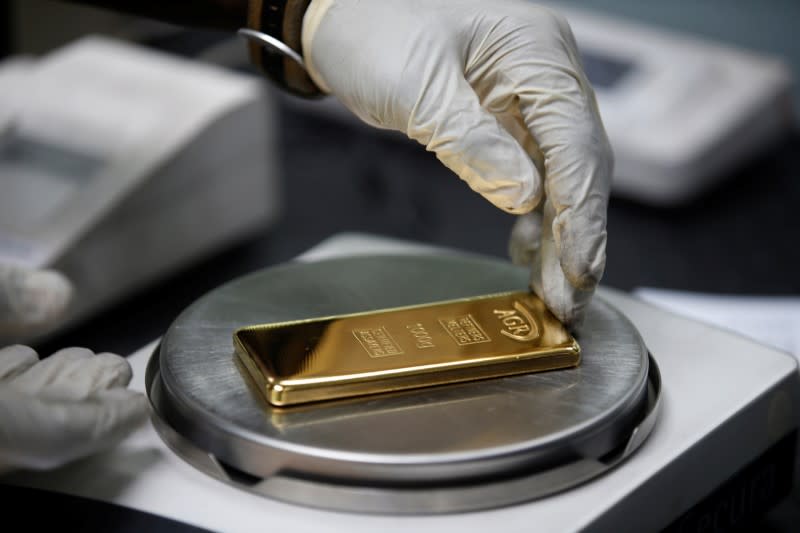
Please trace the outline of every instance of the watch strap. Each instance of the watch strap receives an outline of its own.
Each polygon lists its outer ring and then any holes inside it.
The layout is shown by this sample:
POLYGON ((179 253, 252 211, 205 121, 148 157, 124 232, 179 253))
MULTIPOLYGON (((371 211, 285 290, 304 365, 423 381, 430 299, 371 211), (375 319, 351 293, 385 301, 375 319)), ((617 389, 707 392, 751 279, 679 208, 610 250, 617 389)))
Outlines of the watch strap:
POLYGON ((310 98, 322 96, 323 93, 310 78, 303 64, 297 60, 298 55, 302 59, 302 46, 301 41, 303 17, 311 0, 250 0, 248 10, 248 29, 266 35, 288 47, 297 54, 293 57, 276 47, 250 38, 248 45, 251 61, 270 79, 283 89, 297 95, 310 98))

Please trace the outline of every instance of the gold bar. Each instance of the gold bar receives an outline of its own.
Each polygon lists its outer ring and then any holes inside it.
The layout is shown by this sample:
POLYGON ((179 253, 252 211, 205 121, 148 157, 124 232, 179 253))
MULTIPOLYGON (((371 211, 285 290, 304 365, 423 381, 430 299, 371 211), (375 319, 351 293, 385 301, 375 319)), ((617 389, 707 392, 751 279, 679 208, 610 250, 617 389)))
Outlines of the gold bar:
POLYGON ((515 292, 398 308, 296 321, 249 326, 238 329, 233 336, 236 352, 268 401, 274 405, 280 406, 445 384, 577 366, 580 361, 580 348, 576 341, 535 295, 525 292, 515 292))

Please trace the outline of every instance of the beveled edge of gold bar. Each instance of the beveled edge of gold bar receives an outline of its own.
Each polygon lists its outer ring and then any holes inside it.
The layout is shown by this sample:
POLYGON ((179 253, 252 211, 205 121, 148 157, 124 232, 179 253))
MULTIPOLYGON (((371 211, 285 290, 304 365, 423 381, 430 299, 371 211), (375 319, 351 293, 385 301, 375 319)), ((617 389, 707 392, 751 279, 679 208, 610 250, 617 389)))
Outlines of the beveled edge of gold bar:
POLYGON ((352 397, 373 395, 452 384, 481 381, 501 377, 577 367, 580 363, 581 353, 578 343, 573 339, 571 345, 557 348, 548 353, 538 353, 533 357, 519 357, 513 360, 508 359, 487 364, 475 359, 468 364, 455 364, 444 366, 437 366, 436 372, 420 372, 421 367, 411 367, 383 374, 382 387, 378 392, 369 386, 373 383, 374 374, 363 374, 349 378, 338 377, 334 380, 330 380, 331 386, 320 385, 324 380, 315 380, 310 388, 298 380, 291 383, 267 383, 264 388, 269 403, 276 406, 283 407, 352 397), (422 386, 415 383, 421 375, 426 375, 427 382, 422 386), (538 366, 530 364, 537 359, 546 359, 547 364, 538 366), (483 368, 486 372, 476 375, 469 371, 476 367, 483 368), (510 371, 508 367, 519 367, 510 371))
MULTIPOLYGON (((379 392, 364 386, 371 383, 370 377, 375 376, 361 375, 351 379, 337 378, 331 387, 320 386, 318 379, 313 387, 305 387, 301 384, 296 383, 289 385, 274 382, 261 370, 248 351, 242 345, 237 345, 236 353, 270 405, 278 407, 289 407, 316 402, 332 401, 348 398, 404 391, 423 387, 406 383, 419 377, 419 367, 405 371, 395 371, 383 384, 388 386, 379 392), (286 398, 287 393, 291 393, 291 400, 286 398)), ((427 382, 423 388, 439 386, 454 383, 461 383, 484 380, 492 378, 576 367, 580 364, 582 355, 578 343, 573 339, 572 344, 559 348, 557 353, 538 354, 537 358, 546 355, 549 364, 545 367, 534 368, 530 364, 531 359, 523 359, 516 361, 502 361, 485 367, 496 371, 483 373, 478 376, 471 374, 459 376, 480 364, 454 366, 450 369, 440 369, 437 373, 438 379, 427 382), (521 369, 509 371, 507 366, 515 363, 524 365, 521 369)))
MULTIPOLYGON (((271 405, 281 407, 359 396, 371 395, 413 389, 419 387, 404 382, 419 376, 419 366, 406 369, 398 369, 382 374, 389 379, 383 383, 390 386, 377 392, 359 385, 372 383, 374 377, 373 373, 354 376, 349 378, 337 377, 331 387, 319 386, 321 379, 314 379, 314 387, 306 387, 298 380, 291 384, 279 383, 270 377, 268 369, 261 368, 262 360, 252 355, 240 338, 241 333, 249 331, 266 330, 295 325, 365 316, 371 316, 383 313, 417 309, 450 304, 471 302, 518 294, 533 294, 525 291, 505 291, 484 295, 377 309, 359 312, 245 326, 236 329, 233 334, 233 342, 236 354, 271 405), (286 394, 291 392, 292 400, 287 402, 286 394), (310 390, 312 395, 302 394, 310 390), (321 392, 326 398, 319 398, 321 392)), ((577 341, 570 333, 571 345, 557 347, 550 352, 539 352, 533 357, 501 361, 485 366, 496 371, 478 375, 457 376, 477 366, 484 366, 485 362, 476 359, 467 364, 453 364, 448 370, 447 365, 438 366, 437 375, 440 379, 425 383, 424 388, 454 383, 461 383, 505 376, 575 367, 581 362, 581 350, 577 341), (548 361, 552 363, 555 356, 568 359, 539 369, 530 367, 530 360, 549 355, 548 361), (507 366, 515 363, 528 365, 515 371, 508 371, 507 366), (505 367, 501 372, 500 367, 505 367)))

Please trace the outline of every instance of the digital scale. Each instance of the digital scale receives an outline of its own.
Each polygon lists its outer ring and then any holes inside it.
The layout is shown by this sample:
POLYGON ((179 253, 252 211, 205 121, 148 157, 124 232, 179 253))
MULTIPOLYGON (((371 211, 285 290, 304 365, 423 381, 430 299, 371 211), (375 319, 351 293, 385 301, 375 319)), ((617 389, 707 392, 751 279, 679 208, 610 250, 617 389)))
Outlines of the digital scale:
POLYGON ((599 297, 591 305, 578 335, 582 361, 578 368, 463 383, 387 395, 373 395, 325 404, 276 408, 265 402, 232 353, 231 331, 246 325, 289 321, 491 294, 525 288, 529 273, 506 262, 455 256, 378 255, 288 265, 266 270, 229 283, 196 302, 173 323, 149 363, 147 382, 157 429, 172 448, 202 470, 245 489, 287 501, 337 510, 412 514, 478 510, 524 501, 563 490, 600 474, 626 459, 646 439, 656 422, 661 389, 659 370, 634 327, 621 313, 599 297))
POLYGON ((579 45, 586 74, 594 88, 605 127, 615 153, 615 171, 612 190, 615 194, 652 204, 666 206, 685 203, 721 181, 738 166, 753 157, 789 130, 793 120, 791 101, 792 78, 788 67, 776 58, 769 57, 691 36, 570 7, 568 3, 550 3, 551 7, 560 12, 568 19, 579 45))
POLYGON ((329 239, 295 261, 236 279, 202 297, 178 316, 163 337, 129 357, 135 373, 131 388, 148 392, 153 421, 108 453, 47 473, 19 473, 3 479, 8 483, 63 492, 115 503, 216 531, 261 531, 265 527, 296 531, 483 531, 501 526, 504 531, 696 531, 713 524, 717 531, 745 523, 789 493, 795 464, 800 397, 797 363, 793 357, 730 333, 665 312, 617 291, 601 288, 589 309, 587 321, 576 333, 585 355, 580 368, 488 380, 287 410, 271 409, 237 365, 231 340, 232 329, 246 323, 324 315, 518 287, 527 282, 527 272, 500 260, 369 236, 344 234, 329 239))
POLYGON ((257 79, 105 38, 87 37, 38 59, 12 58, 0 65, 0 262, 31 268, 53 268, 65 274, 76 287, 74 301, 61 328, 78 321, 146 283, 197 260, 269 224, 277 216, 280 203, 271 107, 257 79))
MULTIPOLYGON (((602 118, 615 154, 615 166, 612 194, 652 205, 667 206, 683 204, 725 179, 736 167, 757 155, 789 129, 793 121, 791 105, 792 78, 788 67, 777 59, 694 37, 573 7, 569 3, 543 2, 567 18, 578 42, 585 71, 595 91, 602 118)), ((356 124, 361 122, 333 97, 313 102, 285 96, 285 103, 301 110, 356 124)))

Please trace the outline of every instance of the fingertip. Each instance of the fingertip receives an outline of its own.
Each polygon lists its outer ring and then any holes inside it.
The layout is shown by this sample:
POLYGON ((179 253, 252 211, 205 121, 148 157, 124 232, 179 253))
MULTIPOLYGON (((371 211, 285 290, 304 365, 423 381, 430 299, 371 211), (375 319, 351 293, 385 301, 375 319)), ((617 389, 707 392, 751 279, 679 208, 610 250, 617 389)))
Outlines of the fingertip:
POLYGON ((133 373, 130 363, 124 357, 108 352, 103 352, 96 355, 95 358, 103 369, 108 373, 108 382, 104 385, 108 388, 113 387, 126 387, 132 379, 133 373))
POLYGON ((564 279, 562 284, 552 280, 545 280, 545 286, 541 289, 541 294, 537 293, 551 312, 564 326, 573 331, 582 324, 585 316, 586 309, 593 295, 593 290, 586 291, 578 289, 572 286, 564 279))
POLYGON ((604 222, 581 222, 577 216, 562 213, 559 217, 559 221, 554 228, 555 239, 560 259, 560 264, 566 278, 573 287, 582 290, 593 290, 599 283, 605 271, 607 235, 604 222))
POLYGON ((22 373, 40 361, 37 352, 30 347, 22 345, 14 345, 0 348, 0 380, 10 379, 22 373))
POLYGON ((577 329, 583 322, 585 311, 585 307, 581 305, 576 305, 576 301, 569 301, 565 299, 551 299, 548 306, 561 323, 571 331, 577 329))
POLYGON ((580 289, 571 283, 562 264, 564 257, 560 253, 552 232, 558 226, 554 223, 555 209, 551 203, 547 202, 544 208, 542 230, 542 247, 539 259, 532 265, 531 280, 531 285, 534 291, 544 302, 547 307, 559 321, 570 329, 576 328, 581 322, 594 292, 594 286, 587 290, 580 289))
POLYGON ((546 288, 540 283, 531 283, 531 287, 534 292, 545 304, 547 308, 559 322, 572 331, 579 327, 583 321, 585 310, 585 306, 581 304, 581 298, 575 298, 575 293, 570 290, 565 291, 556 289, 551 284, 546 288))
POLYGON ((143 393, 125 388, 113 388, 100 391, 93 397, 100 401, 107 416, 107 421, 110 430, 120 436, 127 435, 139 427, 149 417, 149 402, 143 393))
POLYGON ((36 356, 37 352, 32 348, 28 346, 20 344, 13 344, 6 346, 0 347, 0 357, 6 357, 10 356, 17 357, 30 357, 31 355, 36 356))
POLYGON ((68 348, 63 348, 53 353, 48 359, 53 364, 57 361, 78 361, 84 359, 88 359, 94 356, 94 352, 88 348, 80 347, 66 347, 68 348))
POLYGON ((143 422, 147 417, 149 413, 149 404, 147 398, 143 393, 127 389, 122 389, 119 388, 110 390, 106 393, 116 395, 118 400, 121 404, 123 417, 129 422, 126 423, 138 425, 143 422))

